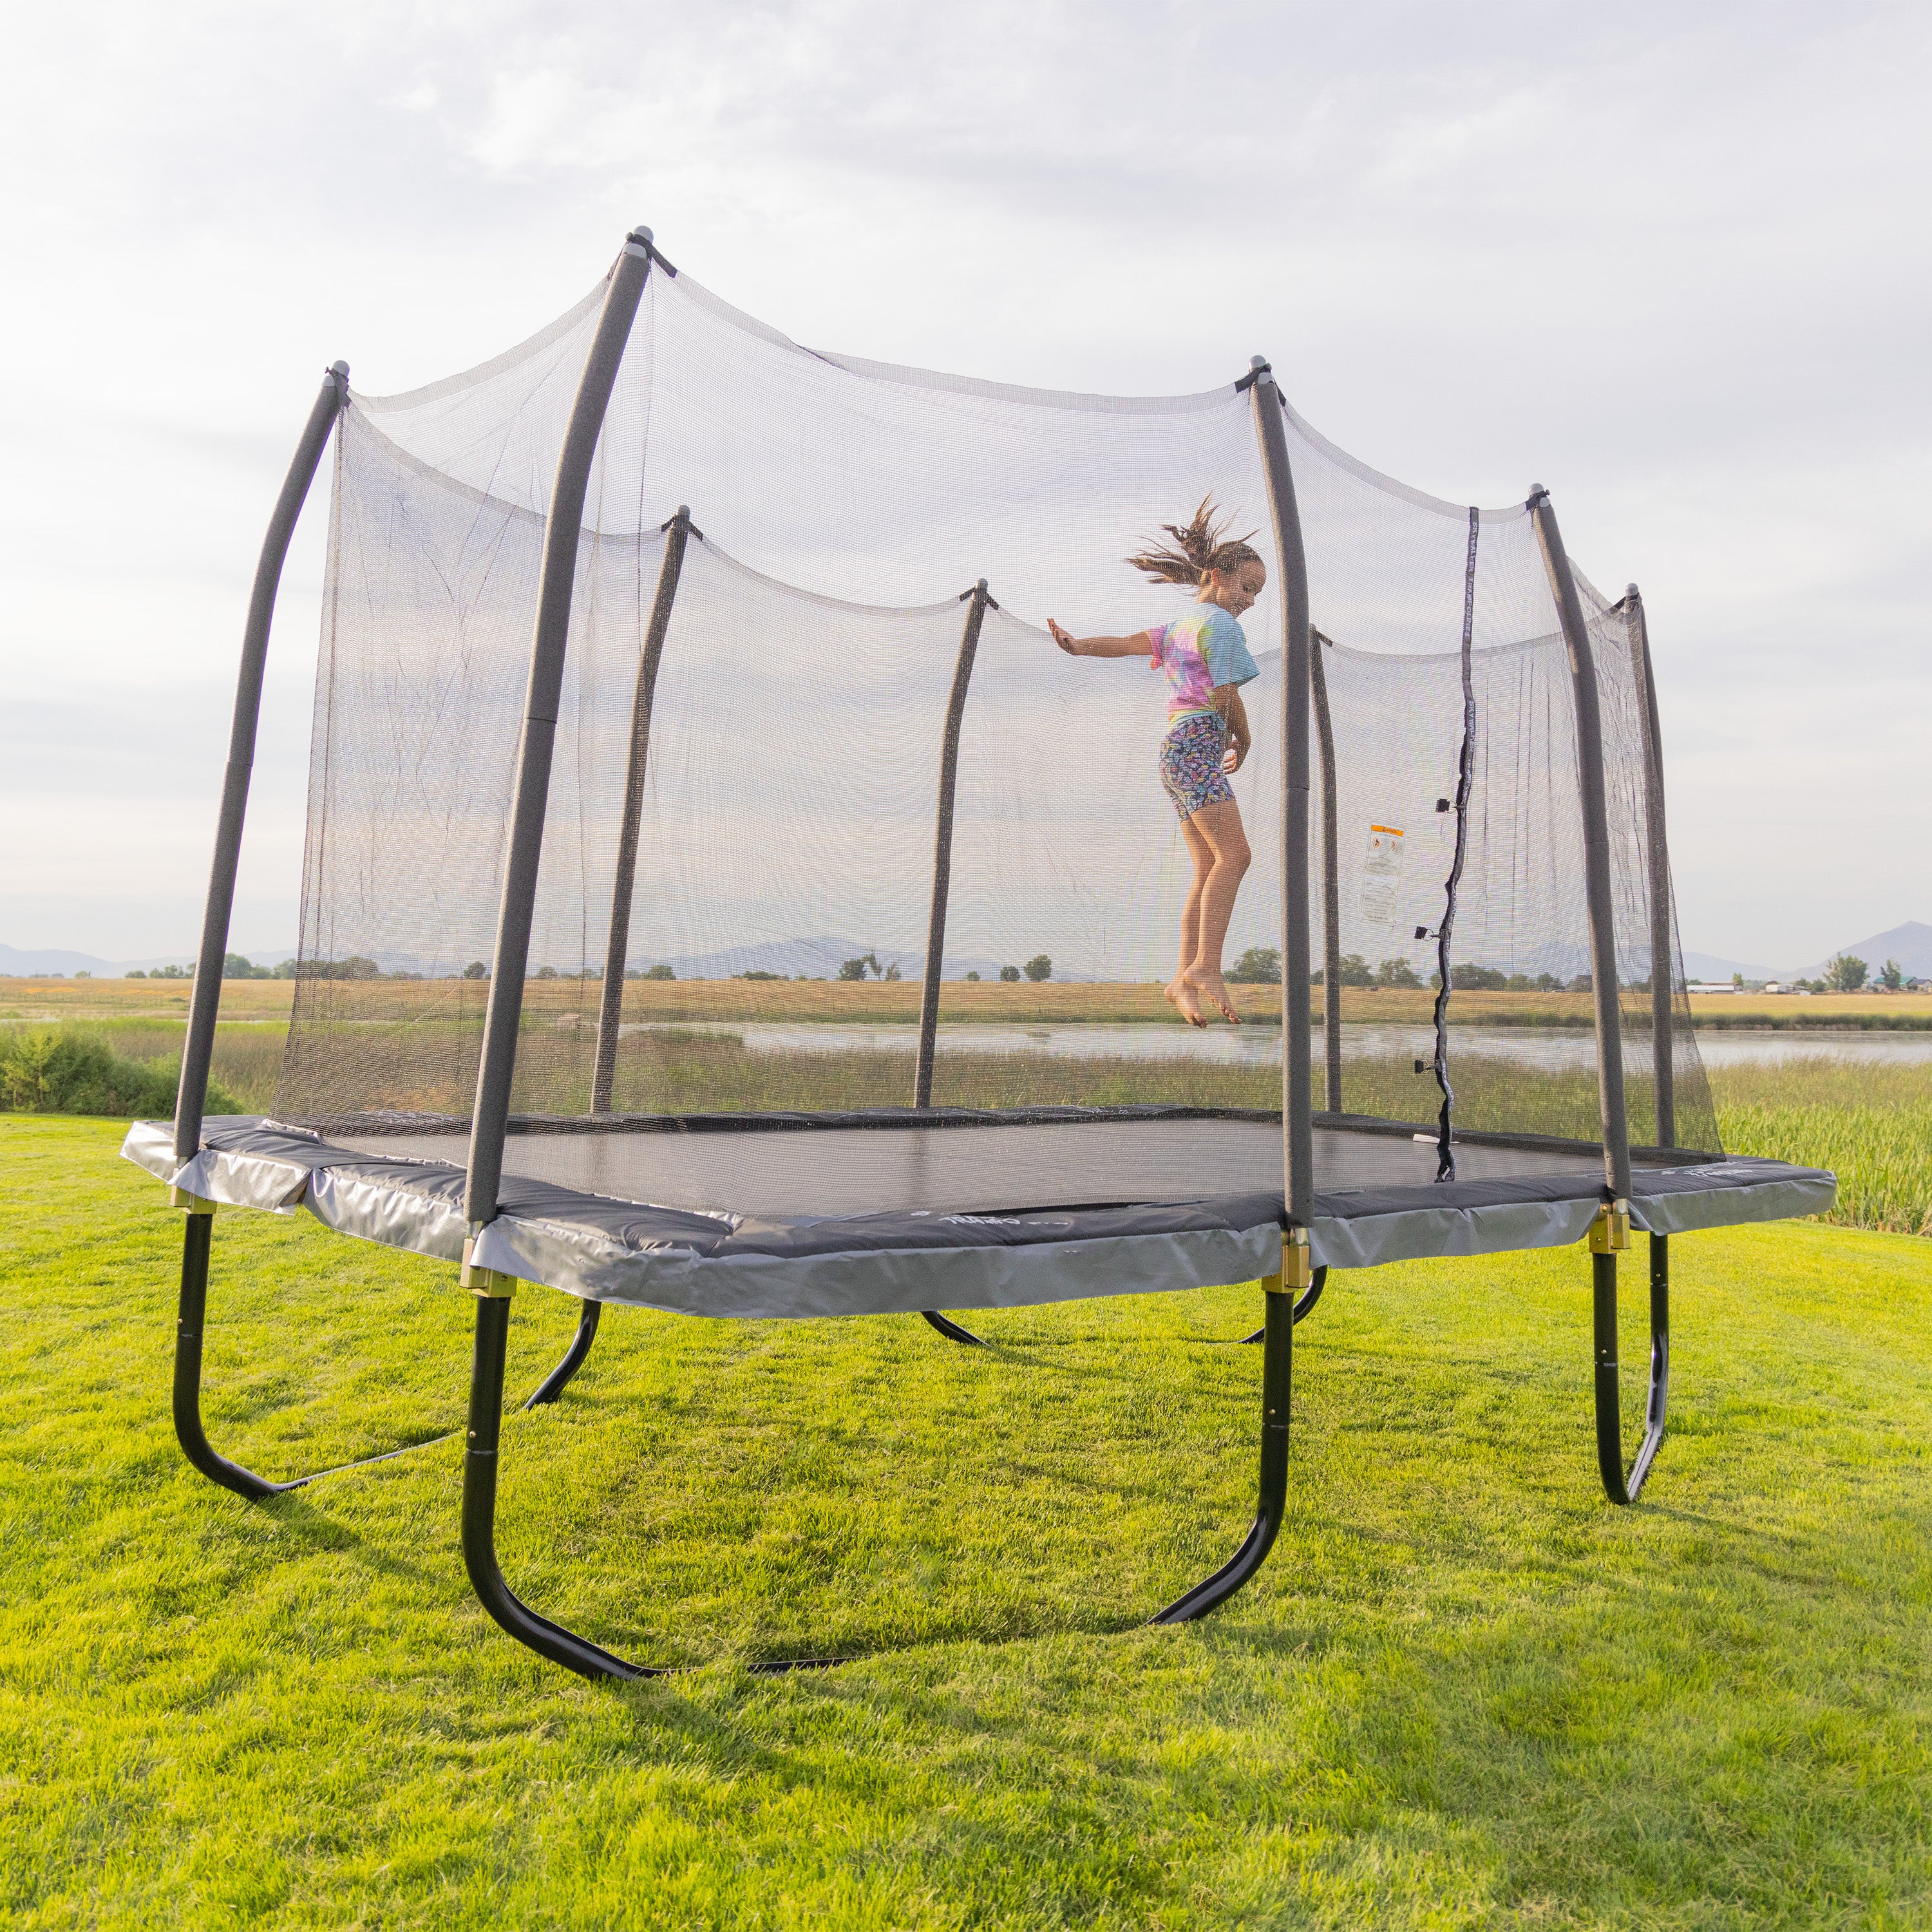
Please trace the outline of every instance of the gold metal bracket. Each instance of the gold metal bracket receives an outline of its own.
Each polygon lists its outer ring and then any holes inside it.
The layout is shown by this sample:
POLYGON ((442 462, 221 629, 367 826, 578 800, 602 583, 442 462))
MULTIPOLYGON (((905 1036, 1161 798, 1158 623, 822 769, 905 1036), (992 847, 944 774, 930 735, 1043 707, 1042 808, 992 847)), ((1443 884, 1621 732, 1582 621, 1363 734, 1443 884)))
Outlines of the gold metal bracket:
POLYGON ((1594 1254, 1612 1254, 1628 1251, 1631 1244, 1630 1216, 1628 1201, 1619 1200, 1602 1206, 1592 1225, 1588 1238, 1589 1251, 1594 1254))
POLYGON ((196 1196, 185 1190, 170 1184, 169 1205, 172 1208, 184 1210, 190 1215, 212 1216, 216 1211, 217 1203, 196 1196))
POLYGON ((1313 1270, 1308 1232, 1305 1228, 1294 1227, 1284 1231, 1282 1237, 1282 1264, 1280 1274, 1264 1281, 1262 1285, 1268 1292, 1298 1294, 1312 1286, 1313 1270))
POLYGON ((479 1299, 509 1299, 514 1295, 519 1278, 472 1264, 472 1257, 476 1244, 476 1236, 466 1238, 460 1280, 460 1285, 479 1299))

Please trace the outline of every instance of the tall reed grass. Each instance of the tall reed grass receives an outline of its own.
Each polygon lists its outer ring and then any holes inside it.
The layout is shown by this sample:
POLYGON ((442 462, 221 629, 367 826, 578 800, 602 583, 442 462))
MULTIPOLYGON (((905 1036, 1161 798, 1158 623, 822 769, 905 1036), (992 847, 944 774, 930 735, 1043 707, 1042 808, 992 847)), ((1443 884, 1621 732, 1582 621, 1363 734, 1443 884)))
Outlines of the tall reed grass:
MULTIPOLYGON (((1857 1227, 1932 1237, 1932 1066, 1863 1063, 1822 1054, 1772 1064, 1724 1066, 1708 1074, 1723 1145, 1729 1150, 1829 1168, 1839 1177, 1840 1201, 1827 1220, 1857 1227)), ((651 1112, 858 1109, 911 1103, 913 1053, 886 1048, 829 1052, 752 1049, 735 1033, 664 1028, 623 1036, 613 1102, 620 1111, 651 1112)), ((1124 1106, 1149 1102, 1271 1109, 1280 1106, 1280 1076, 1272 1066, 1222 1064, 1180 1054, 1156 1060, 954 1051, 938 1055, 933 1098, 940 1105, 994 1108, 1046 1105, 1124 1106)), ((46 1028, 0 1026, 0 1100, 24 1110, 164 1115, 172 1112, 184 1027, 176 1021, 142 1018, 46 1028)), ((344 1112, 361 1108, 372 1090, 398 1108, 466 1115, 477 1043, 473 1028, 376 1022, 335 1036, 334 1060, 344 1112)), ((1586 1070, 1551 1074, 1486 1055, 1455 1070, 1458 1122, 1472 1130, 1534 1131, 1588 1140, 1598 1132, 1595 1077, 1586 1070)), ((515 1104, 520 1111, 572 1114, 589 1110, 590 1041, 587 1034, 528 1025, 520 1041, 515 1104)), ((210 1112, 272 1110, 283 1060, 283 1028, 240 1023, 218 1029, 210 1112)), ((1405 1060, 1365 1058, 1346 1063, 1346 1109, 1427 1124, 1438 1104, 1434 1082, 1405 1060)), ((1633 1135, 1641 1140, 1649 1105, 1647 1083, 1637 1078, 1631 1088, 1633 1135)))
POLYGON ((1829 1168, 1839 1178, 1839 1202, 1826 1220, 1865 1228, 1932 1237, 1932 1066, 1858 1064, 1821 1054, 1771 1064, 1729 1066, 1712 1071, 1711 1080, 1724 1144, 1729 1150, 1829 1168))

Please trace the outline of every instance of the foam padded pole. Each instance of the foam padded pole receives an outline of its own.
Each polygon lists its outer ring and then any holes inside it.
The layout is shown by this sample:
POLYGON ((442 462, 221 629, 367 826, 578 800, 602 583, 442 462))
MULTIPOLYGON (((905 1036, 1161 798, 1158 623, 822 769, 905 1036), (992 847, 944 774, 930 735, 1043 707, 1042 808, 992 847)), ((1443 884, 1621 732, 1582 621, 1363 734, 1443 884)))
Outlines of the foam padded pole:
POLYGON ((948 898, 959 738, 966 698, 986 610, 990 602, 986 580, 982 578, 967 597, 968 609, 946 712, 935 822, 934 867, 919 1032, 914 1106, 918 1108, 930 1108, 948 898))
POLYGON ((266 654, 281 572, 296 524, 334 424, 347 398, 349 367, 339 361, 326 374, 278 496, 258 559, 244 630, 224 782, 177 1097, 174 1152, 184 1163, 198 1154, 260 706, 266 654))
POLYGON ((1314 1202, 1311 1070, 1308 832, 1311 628, 1305 553, 1286 437, 1282 400, 1268 368, 1258 358, 1250 393, 1266 478, 1279 573, 1284 656, 1282 688, 1282 1052, 1285 1204, 1290 1220, 1306 1226, 1312 1221, 1314 1202))
POLYGON ((1667 844, 1659 710, 1648 642, 1646 616, 1638 587, 1628 586, 1626 607, 1643 712, 1646 738, 1645 781, 1646 851, 1651 940, 1651 988, 1656 1142, 1662 1148, 1676 1144, 1674 1106, 1674 1046, 1672 1003, 1674 964, 1672 902, 1667 844))
POLYGON ((1334 735, 1322 652, 1332 643, 1318 632, 1313 634, 1310 653, 1311 689, 1321 761, 1322 808, 1324 1018, 1324 1109, 1332 1114, 1342 1112, 1338 800, 1334 735))
POLYGON ((1585 878, 1599 1074, 1600 1105, 1606 1186, 1617 1200, 1628 1198, 1630 1179, 1600 700, 1592 652, 1577 590, 1546 490, 1534 487, 1528 502, 1568 650, 1575 700, 1580 788, 1584 836, 1585 878))
POLYGON ((496 1215, 584 508, 592 461, 652 260, 650 242, 640 234, 628 241, 613 270, 562 442, 548 519, 520 757, 474 1111, 466 1189, 465 1215, 472 1228, 489 1222, 496 1215))
POLYGON ((629 931, 655 686, 691 527, 689 508, 681 505, 665 529, 667 539, 656 594, 641 649, 635 690, 620 839, 602 990, 590 1111, 594 1115, 610 1112, 628 951, 629 931))

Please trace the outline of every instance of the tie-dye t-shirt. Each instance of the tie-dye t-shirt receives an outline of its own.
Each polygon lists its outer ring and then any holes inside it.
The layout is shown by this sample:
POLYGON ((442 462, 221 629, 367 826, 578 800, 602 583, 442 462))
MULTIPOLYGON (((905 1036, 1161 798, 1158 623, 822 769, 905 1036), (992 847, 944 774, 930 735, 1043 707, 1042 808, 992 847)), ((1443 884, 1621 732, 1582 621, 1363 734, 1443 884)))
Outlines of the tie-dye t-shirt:
POLYGON ((1258 676, 1258 669, 1248 650, 1242 627, 1234 618, 1218 605, 1203 603, 1193 607, 1186 616, 1168 623, 1150 627, 1152 667, 1165 671, 1170 687, 1169 719, 1214 712, 1210 693, 1217 686, 1245 684, 1258 676))

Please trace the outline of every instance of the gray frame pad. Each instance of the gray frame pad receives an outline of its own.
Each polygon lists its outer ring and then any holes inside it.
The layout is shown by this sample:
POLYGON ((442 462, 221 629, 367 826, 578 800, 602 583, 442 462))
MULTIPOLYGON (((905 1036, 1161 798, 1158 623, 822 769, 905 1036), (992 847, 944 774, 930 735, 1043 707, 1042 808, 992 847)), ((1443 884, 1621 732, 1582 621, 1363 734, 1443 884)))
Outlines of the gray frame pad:
MULTIPOLYGON (((498 1216, 478 1237, 476 1264, 585 1298, 711 1317, 776 1318, 997 1307, 1238 1283, 1274 1273, 1284 1216, 1280 1192, 1117 1207, 1046 1208, 1002 1214, 890 1212, 778 1222, 623 1201, 507 1174, 498 1216)), ((449 1162, 346 1150, 308 1130, 252 1116, 208 1120, 201 1152, 184 1167, 176 1161, 169 1123, 135 1123, 123 1154, 158 1178, 220 1204, 289 1213, 302 1208, 338 1232, 458 1263, 464 1248, 463 1169, 449 1162)), ((1395 1261, 1567 1245, 1584 1238, 1601 1202, 1601 1184, 1580 1164, 1578 1173, 1514 1175, 1437 1186, 1362 1189, 1317 1195, 1310 1237, 1316 1264, 1360 1268, 1395 1261)), ((1824 1212, 1836 1200, 1835 1178, 1820 1170, 1738 1157, 1637 1171, 1630 1202, 1635 1227, 1664 1234, 1824 1212)))

